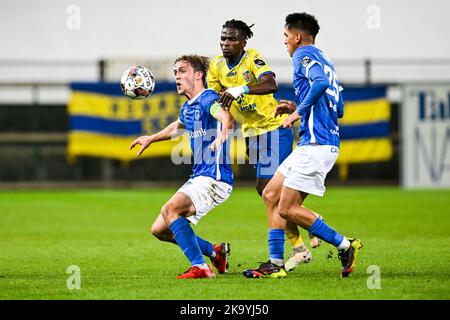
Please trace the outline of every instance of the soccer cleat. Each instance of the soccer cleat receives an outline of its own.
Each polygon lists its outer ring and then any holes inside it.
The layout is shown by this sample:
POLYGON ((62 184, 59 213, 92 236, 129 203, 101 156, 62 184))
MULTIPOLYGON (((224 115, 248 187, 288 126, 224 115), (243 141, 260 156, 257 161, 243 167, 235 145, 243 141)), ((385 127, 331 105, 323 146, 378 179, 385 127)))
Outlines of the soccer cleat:
POLYGON ((306 263, 310 262, 312 258, 312 254, 310 250, 303 244, 301 246, 294 248, 293 249, 289 255, 284 267, 287 272, 289 272, 293 270, 297 267, 302 263, 306 263))
POLYGON ((182 274, 179 275, 175 278, 180 279, 187 279, 208 278, 212 278, 216 277, 211 267, 208 264, 208 268, 201 268, 197 266, 191 266, 187 271, 182 274))
MULTIPOLYGON (((310 244, 312 248, 316 248, 319 247, 322 241, 321 239, 310 233, 308 233, 310 240, 310 244)), ((321 215, 314 213, 317 217, 323 221, 325 221, 323 217, 321 215)))
POLYGON ((341 261, 342 267, 341 272, 341 276, 343 277, 347 277, 352 273, 354 268, 356 265, 356 260, 359 254, 360 249, 362 248, 362 244, 359 239, 348 239, 350 242, 350 247, 346 250, 340 250, 338 254, 338 257, 341 261))
POLYGON ((274 264, 270 261, 270 260, 266 262, 261 264, 259 268, 255 269, 247 269, 243 271, 244 276, 248 278, 285 278, 287 274, 283 266, 278 266, 274 264))
POLYGON ((213 245, 213 249, 216 254, 215 258, 210 257, 211 262, 217 270, 218 273, 221 274, 228 272, 228 259, 230 252, 230 244, 228 243, 219 243, 221 244, 217 244, 213 245))

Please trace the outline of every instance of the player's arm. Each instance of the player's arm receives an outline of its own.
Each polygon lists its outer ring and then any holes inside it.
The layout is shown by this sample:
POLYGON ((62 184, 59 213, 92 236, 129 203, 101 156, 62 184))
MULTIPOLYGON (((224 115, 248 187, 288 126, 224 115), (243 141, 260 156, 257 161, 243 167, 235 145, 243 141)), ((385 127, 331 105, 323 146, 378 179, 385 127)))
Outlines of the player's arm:
POLYGON ((168 140, 174 137, 178 136, 183 132, 180 129, 184 128, 184 125, 178 119, 173 122, 159 132, 155 134, 148 136, 141 136, 135 139, 130 146, 130 150, 134 148, 135 145, 141 145, 141 147, 137 154, 139 156, 153 143, 160 141, 168 140))
POLYGON ((274 93, 278 90, 278 85, 273 73, 269 73, 262 76, 259 82, 249 85, 240 86, 229 88, 225 91, 223 93, 219 101, 223 108, 228 109, 231 107, 232 102, 238 98, 242 94, 247 94, 262 95, 274 93))
POLYGON ((233 117, 229 111, 222 109, 220 105, 216 101, 212 106, 210 110, 210 114, 217 120, 222 124, 222 130, 213 143, 209 146, 210 150, 216 150, 220 148, 223 143, 227 140, 230 135, 232 135, 234 127, 234 121, 233 117))
POLYGON ((274 117, 280 116, 284 114, 291 114, 296 111, 297 107, 297 105, 293 101, 281 99, 275 110, 274 117))
POLYGON ((286 128, 290 128, 294 122, 301 118, 320 98, 326 91, 329 86, 329 81, 323 70, 321 66, 316 63, 310 67, 308 77, 311 82, 310 88, 306 96, 303 100, 298 106, 295 113, 294 111, 285 121, 283 125, 286 128))

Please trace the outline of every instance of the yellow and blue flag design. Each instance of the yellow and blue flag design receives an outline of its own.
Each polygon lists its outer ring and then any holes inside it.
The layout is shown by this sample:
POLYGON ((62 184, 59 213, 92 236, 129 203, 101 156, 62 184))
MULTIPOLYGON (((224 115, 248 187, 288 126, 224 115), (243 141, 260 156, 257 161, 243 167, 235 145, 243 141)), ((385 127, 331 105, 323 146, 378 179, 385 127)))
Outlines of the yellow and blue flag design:
MULTIPOLYGON (((338 164, 347 164, 389 161, 392 157, 393 149, 390 131, 391 107, 386 94, 387 90, 387 86, 373 86, 369 87, 363 86, 353 86, 355 87, 344 88, 343 94, 344 104, 344 117, 339 120, 340 144, 340 149, 339 156, 337 160, 338 164)), ((295 96, 291 85, 281 84, 278 91, 274 96, 278 99, 285 99, 295 101, 295 96)))
MULTIPOLYGON (((91 156, 109 158, 128 161, 136 158, 136 152, 128 150, 131 143, 138 136, 156 133, 178 118, 180 108, 186 99, 176 94, 174 82, 159 82, 155 91, 149 98, 141 100, 133 100, 123 95, 118 84, 114 83, 71 83, 72 94, 67 108, 70 118, 70 130, 68 140, 68 155, 71 160, 79 156, 91 156)), ((151 152, 144 153, 143 157, 170 156, 173 148, 183 137, 176 140, 156 143, 150 147, 151 152)), ((186 139, 186 148, 182 150, 190 150, 186 139)))
POLYGON ((343 91, 344 105, 344 117, 339 120, 339 127, 341 143, 339 156, 337 162, 339 164, 346 164, 388 161, 392 158, 393 149, 390 131, 391 107, 386 95, 386 86, 378 86, 376 87, 347 88, 343 91))
MULTIPOLYGON (((186 99, 176 93, 174 82, 158 82, 154 92, 149 98, 141 100, 133 100, 123 95, 118 83, 75 83, 71 85, 72 92, 68 107, 70 119, 70 129, 68 143, 68 159, 73 159, 79 156, 91 156, 109 158, 125 161, 136 159, 136 151, 130 151, 129 146, 136 137, 156 133, 178 118, 180 108, 186 99)), ((341 144, 337 163, 343 165, 355 163, 386 161, 391 159, 393 150, 389 124, 391 114, 390 105, 387 99, 385 86, 376 87, 346 88, 343 93, 344 99, 344 117, 339 120, 341 144)), ((190 154, 189 140, 183 136, 175 140, 155 143, 142 157, 170 156, 174 152, 180 152, 185 155, 190 154)), ((235 138, 232 149, 233 159, 245 160, 245 143, 243 139, 235 138)), ((275 95, 277 99, 293 99, 292 85, 279 85, 279 90, 275 95)))

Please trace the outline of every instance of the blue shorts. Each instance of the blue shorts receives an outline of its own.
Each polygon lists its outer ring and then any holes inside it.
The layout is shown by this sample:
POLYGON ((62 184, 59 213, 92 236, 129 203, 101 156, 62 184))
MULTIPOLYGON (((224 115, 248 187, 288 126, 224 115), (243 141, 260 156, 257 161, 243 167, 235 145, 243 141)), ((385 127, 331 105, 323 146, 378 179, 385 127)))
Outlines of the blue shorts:
POLYGON ((259 178, 272 178, 278 167, 292 152, 294 135, 292 128, 288 129, 281 127, 275 130, 260 135, 246 138, 246 152, 251 164, 253 164, 257 171, 256 176, 259 178))

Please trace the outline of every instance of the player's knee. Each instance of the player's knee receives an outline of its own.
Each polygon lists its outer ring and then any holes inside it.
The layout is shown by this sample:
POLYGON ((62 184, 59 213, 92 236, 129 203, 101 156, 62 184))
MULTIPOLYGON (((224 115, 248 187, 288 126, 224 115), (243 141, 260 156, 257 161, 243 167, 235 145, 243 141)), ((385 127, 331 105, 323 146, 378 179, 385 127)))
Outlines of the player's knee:
POLYGON ((284 219, 290 221, 291 215, 292 209, 291 211, 291 206, 281 203, 280 203, 278 207, 279 213, 280 216, 284 219))
POLYGON ((276 196, 276 192, 268 188, 265 188, 262 192, 262 196, 264 201, 266 205, 271 206, 276 205, 278 200, 276 196))
POLYGON ((161 209, 161 214, 163 217, 165 221, 171 221, 176 219, 177 217, 176 211, 174 206, 172 204, 168 203, 166 203, 161 209))
POLYGON ((150 231, 151 231, 151 234, 158 239, 161 240, 162 236, 161 228, 155 224, 153 224, 150 231))

